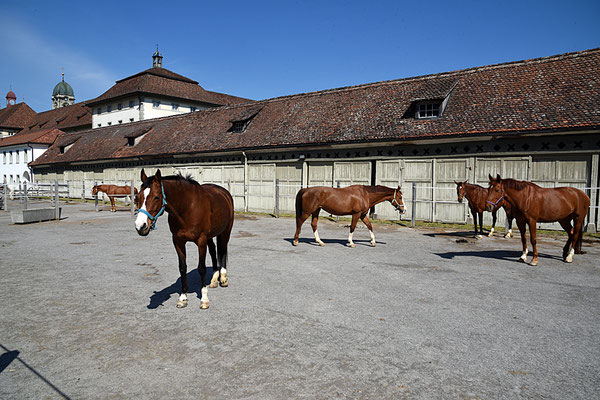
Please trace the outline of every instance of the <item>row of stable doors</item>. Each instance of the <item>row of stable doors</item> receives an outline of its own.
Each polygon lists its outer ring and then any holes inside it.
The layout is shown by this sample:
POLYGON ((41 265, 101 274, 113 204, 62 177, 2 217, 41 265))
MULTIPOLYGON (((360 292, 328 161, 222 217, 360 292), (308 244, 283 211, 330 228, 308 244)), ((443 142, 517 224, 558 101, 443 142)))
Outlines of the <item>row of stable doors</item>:
MULTIPOLYGON (((465 180, 486 187, 488 182, 488 174, 532 181, 543 187, 570 186, 584 188, 588 185, 590 156, 573 157, 536 158, 524 157, 501 158, 421 159, 342 162, 306 162, 306 186, 318 186, 343 187, 355 184, 378 184, 395 187, 401 184, 405 201, 408 207, 403 219, 411 219, 412 183, 417 184, 416 199, 416 220, 451 222, 465 222, 469 216, 466 205, 457 203, 454 181, 465 180)), ((248 176, 247 199, 244 195, 244 169, 243 165, 193 166, 172 168, 162 171, 164 175, 176 172, 190 175, 201 183, 214 183, 228 188, 233 195, 236 209, 272 213, 278 204, 280 212, 293 214, 295 210, 295 195, 302 185, 302 162, 285 164, 248 164, 248 176), (275 186, 278 179, 279 185, 278 191, 275 186)), ((133 175, 131 169, 115 170, 96 174, 95 179, 109 183, 111 179, 124 179, 133 175)), ((379 218, 398 219, 398 214, 388 202, 376 206, 375 212, 379 218)), ((504 212, 499 212, 499 225, 504 225, 504 212)), ((485 213, 485 224, 491 224, 491 218, 489 213, 485 213)))

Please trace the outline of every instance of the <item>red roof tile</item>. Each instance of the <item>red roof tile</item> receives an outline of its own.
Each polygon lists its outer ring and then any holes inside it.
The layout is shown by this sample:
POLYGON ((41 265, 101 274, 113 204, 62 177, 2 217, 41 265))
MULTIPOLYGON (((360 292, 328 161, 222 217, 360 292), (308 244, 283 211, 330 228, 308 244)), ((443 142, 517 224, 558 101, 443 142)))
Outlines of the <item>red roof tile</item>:
POLYGON ((495 65, 458 71, 289 96, 228 107, 222 107, 183 115, 97 129, 77 134, 80 138, 68 152, 59 155, 58 146, 68 135, 61 137, 34 165, 101 160, 116 160, 131 157, 157 157, 171 155, 251 149, 265 149, 309 145, 399 141, 443 137, 494 135, 514 133, 600 129, 600 49, 531 60, 495 65), (441 117, 427 120, 415 119, 408 111, 415 100, 439 98, 449 95, 446 109, 441 117), (126 138, 138 131, 152 127, 136 146, 128 147, 126 138), (253 116, 244 133, 228 132, 233 123, 253 116))
POLYGON ((5 128, 21 129, 27 126, 30 120, 36 115, 35 111, 30 108, 26 103, 22 102, 5 108, 0 110, 0 127, 5 128))
POLYGON ((82 102, 67 106, 39 113, 30 120, 25 129, 18 133, 17 135, 24 133, 56 128, 66 131, 75 131, 79 130, 90 129, 92 125, 92 117, 91 110, 82 102))
POLYGON ((42 130, 15 135, 6 138, 0 139, 0 147, 5 147, 17 145, 30 144, 45 144, 50 145, 55 142, 56 136, 65 133, 57 129, 45 129, 47 130, 42 130))

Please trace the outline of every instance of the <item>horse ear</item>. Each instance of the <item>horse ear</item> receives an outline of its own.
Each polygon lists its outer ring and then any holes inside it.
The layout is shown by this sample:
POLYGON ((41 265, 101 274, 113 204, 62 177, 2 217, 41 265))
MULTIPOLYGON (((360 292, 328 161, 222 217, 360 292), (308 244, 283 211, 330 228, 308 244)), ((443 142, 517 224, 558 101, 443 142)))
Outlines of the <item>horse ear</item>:
POLYGON ((142 182, 145 182, 147 179, 146 173, 145 172, 143 168, 142 167, 141 174, 141 178, 142 182))
POLYGON ((491 175, 492 174, 488 174, 490 182, 491 181, 493 180, 493 179, 491 175))
POLYGON ((162 180, 161 179, 161 174, 160 169, 157 169, 155 176, 158 181, 162 180))
POLYGON ((498 173, 496 178, 499 183, 501 180, 501 178, 499 174, 498 173))
POLYGON ((468 179, 464 181, 463 184, 463 185, 467 183, 468 183, 468 179))
POLYGON ((453 183, 454 181, 455 185, 459 186, 458 185, 460 184, 458 182, 454 180, 453 183))

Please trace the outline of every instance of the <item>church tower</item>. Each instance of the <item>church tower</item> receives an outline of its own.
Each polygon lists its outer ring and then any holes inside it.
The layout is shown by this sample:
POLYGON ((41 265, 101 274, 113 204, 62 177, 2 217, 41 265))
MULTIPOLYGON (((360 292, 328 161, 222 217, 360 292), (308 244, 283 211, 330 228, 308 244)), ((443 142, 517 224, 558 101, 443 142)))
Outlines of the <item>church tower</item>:
POLYGON ((159 52, 157 46, 157 49, 152 58, 153 58, 153 68, 162 68, 162 61, 163 57, 162 56, 159 52))
POLYGON ((64 81, 64 71, 62 74, 62 81, 57 84, 54 88, 52 95, 52 105, 53 109, 54 109, 74 104, 75 100, 74 93, 72 88, 69 84, 64 81))
POLYGON ((17 97, 16 96, 12 89, 7 93, 6 97, 6 101, 7 107, 11 106, 16 104, 17 97))

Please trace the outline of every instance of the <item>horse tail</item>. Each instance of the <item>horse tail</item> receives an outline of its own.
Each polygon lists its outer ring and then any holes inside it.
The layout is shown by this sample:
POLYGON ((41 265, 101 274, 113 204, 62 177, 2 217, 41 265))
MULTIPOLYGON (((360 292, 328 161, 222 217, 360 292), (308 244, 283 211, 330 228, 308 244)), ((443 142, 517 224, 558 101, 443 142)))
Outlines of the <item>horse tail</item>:
POLYGON ((296 204, 295 202, 296 210, 296 218, 299 219, 302 215, 303 213, 302 200, 303 195, 306 190, 307 189, 303 188, 298 191, 298 192, 296 196, 296 204))

